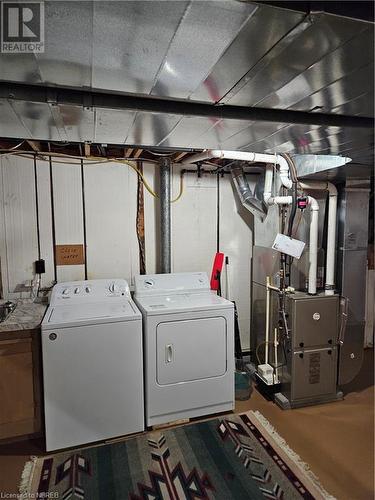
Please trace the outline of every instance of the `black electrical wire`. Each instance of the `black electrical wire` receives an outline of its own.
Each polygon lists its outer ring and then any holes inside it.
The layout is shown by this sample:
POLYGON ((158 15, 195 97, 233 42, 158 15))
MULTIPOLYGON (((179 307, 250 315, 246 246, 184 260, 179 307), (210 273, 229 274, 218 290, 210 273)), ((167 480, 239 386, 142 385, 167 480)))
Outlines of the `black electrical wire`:
POLYGON ((41 251, 40 232, 39 211, 39 202, 38 187, 37 170, 36 155, 34 155, 34 176, 35 196, 36 226, 37 237, 38 259, 39 261, 41 258, 41 251))
POLYGON ((288 223, 287 233, 290 238, 292 235, 293 225, 296 213, 297 207, 297 184, 294 180, 293 182, 292 191, 292 203, 288 223))
POLYGON ((87 241, 86 218, 86 208, 85 191, 85 187, 84 164, 82 158, 81 160, 81 181, 82 203, 82 211, 83 217, 82 221, 83 223, 84 257, 84 273, 85 279, 86 281, 88 276, 87 259, 87 241))

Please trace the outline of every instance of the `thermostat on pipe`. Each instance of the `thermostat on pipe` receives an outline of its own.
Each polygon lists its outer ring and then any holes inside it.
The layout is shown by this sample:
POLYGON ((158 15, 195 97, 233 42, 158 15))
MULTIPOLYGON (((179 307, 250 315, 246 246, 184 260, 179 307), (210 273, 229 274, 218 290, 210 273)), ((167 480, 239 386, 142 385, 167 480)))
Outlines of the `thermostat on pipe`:
POLYGON ((301 256, 305 246, 304 242, 290 237, 286 235, 278 233, 276 237, 272 246, 273 249, 291 256, 297 259, 299 259, 301 256))

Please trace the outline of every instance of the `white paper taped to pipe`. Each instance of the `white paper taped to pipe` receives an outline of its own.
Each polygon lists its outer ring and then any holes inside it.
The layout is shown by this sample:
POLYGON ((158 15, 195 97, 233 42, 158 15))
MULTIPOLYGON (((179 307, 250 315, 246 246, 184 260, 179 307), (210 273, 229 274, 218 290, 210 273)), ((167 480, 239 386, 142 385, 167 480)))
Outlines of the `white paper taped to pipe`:
POLYGON ((305 246, 304 242, 290 237, 286 235, 278 233, 276 237, 272 246, 273 249, 291 256, 297 259, 299 259, 301 256, 305 246))

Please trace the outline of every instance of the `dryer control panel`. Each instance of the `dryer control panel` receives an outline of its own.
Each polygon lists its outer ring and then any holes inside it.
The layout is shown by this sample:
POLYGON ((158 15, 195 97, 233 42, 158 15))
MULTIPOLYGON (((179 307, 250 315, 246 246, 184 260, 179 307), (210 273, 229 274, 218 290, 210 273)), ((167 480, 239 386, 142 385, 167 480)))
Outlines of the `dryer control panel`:
POLYGON ((210 290, 210 284, 207 274, 203 272, 192 272, 190 273, 153 274, 147 275, 139 275, 135 277, 135 296, 161 295, 168 294, 190 292, 188 293, 200 292, 210 290))
POLYGON ((50 302, 51 305, 57 305, 66 302, 82 303, 95 302, 117 298, 131 299, 128 283, 126 280, 120 279, 99 279, 97 280, 89 280, 60 283, 56 284, 53 289, 50 302))

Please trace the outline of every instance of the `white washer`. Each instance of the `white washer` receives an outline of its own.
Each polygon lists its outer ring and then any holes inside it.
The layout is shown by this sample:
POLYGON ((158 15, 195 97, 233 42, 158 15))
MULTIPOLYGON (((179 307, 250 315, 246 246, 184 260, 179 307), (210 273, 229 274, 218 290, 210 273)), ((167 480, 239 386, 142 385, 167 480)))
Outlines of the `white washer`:
POLYGON ((146 425, 150 426, 180 419, 232 410, 234 406, 234 308, 233 303, 218 296, 210 290, 209 280, 206 273, 178 273, 176 274, 144 275, 135 277, 135 300, 143 315, 143 323, 145 358, 145 395, 146 425))
POLYGON ((42 323, 42 342, 46 446, 47 451, 74 446, 127 434, 144 431, 143 363, 142 342, 142 316, 132 300, 127 282, 119 279, 69 282, 57 284, 53 289, 50 304, 42 323))

